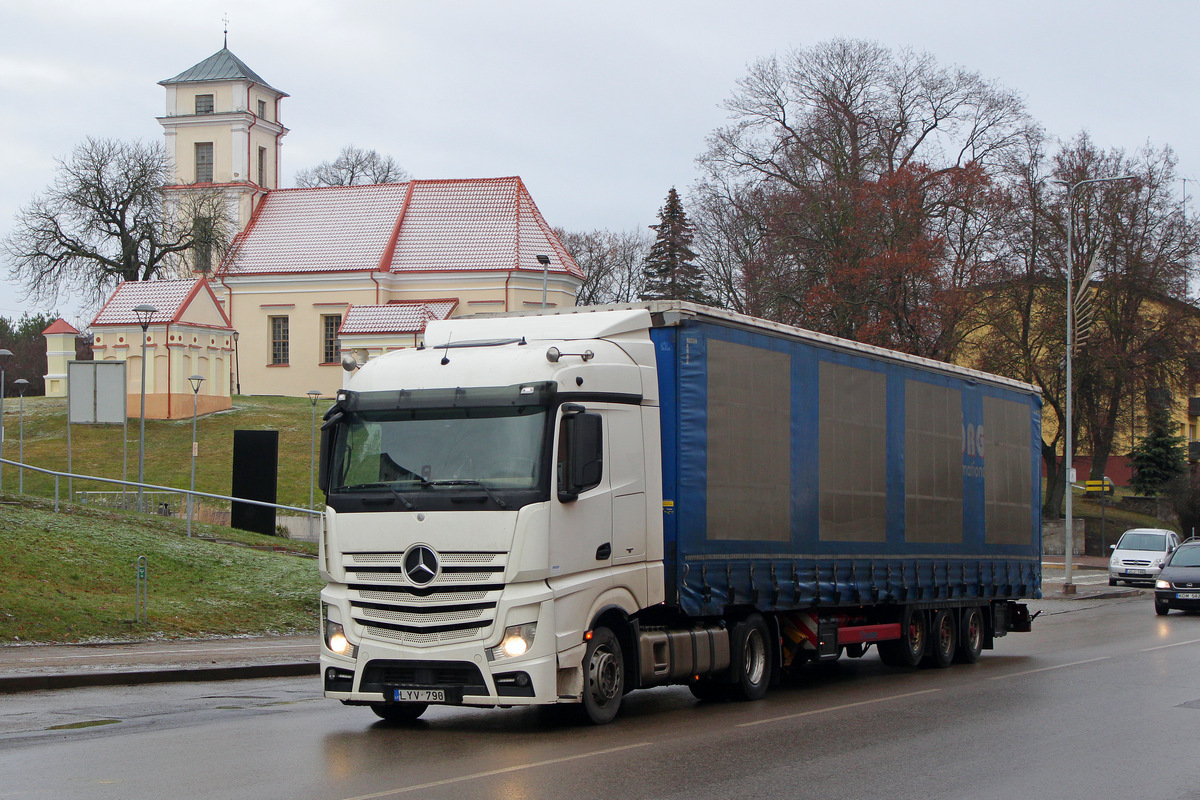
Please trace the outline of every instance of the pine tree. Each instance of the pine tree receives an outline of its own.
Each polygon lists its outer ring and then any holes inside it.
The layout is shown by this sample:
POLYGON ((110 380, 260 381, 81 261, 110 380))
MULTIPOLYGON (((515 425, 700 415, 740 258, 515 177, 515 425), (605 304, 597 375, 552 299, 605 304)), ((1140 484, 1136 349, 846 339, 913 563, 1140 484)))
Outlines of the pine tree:
POLYGON ((684 210, 676 189, 672 187, 667 196, 665 205, 658 212, 659 223, 650 227, 657 235, 643 263, 643 285, 642 299, 675 299, 704 304, 710 304, 699 267, 695 262, 696 254, 692 249, 695 231, 684 210))
POLYGON ((1131 464, 1133 468, 1132 486, 1137 493, 1146 496, 1155 496, 1167 486, 1172 480, 1186 471, 1185 438, 1173 434, 1176 426, 1170 419, 1166 409, 1159 407, 1151 407, 1149 414, 1147 435, 1138 442, 1131 454, 1131 464))

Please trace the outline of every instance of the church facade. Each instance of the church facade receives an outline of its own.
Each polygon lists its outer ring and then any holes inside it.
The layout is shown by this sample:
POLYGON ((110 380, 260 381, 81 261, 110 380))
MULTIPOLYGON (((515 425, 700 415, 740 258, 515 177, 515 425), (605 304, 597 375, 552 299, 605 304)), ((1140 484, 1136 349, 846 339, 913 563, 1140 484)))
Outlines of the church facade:
MULTIPOLYGON (((166 113, 159 117, 177 181, 166 189, 167 203, 183 213, 192 194, 219 192, 238 232, 220 261, 198 251, 188 260, 193 273, 134 287, 124 283, 92 324, 98 336, 97 358, 140 358, 140 327, 135 334, 122 317, 116 332, 114 312, 136 294, 138 303, 165 310, 178 308, 178 295, 186 284, 193 297, 213 298, 217 315, 202 322, 209 326, 204 355, 186 361, 209 374, 200 394, 304 395, 314 390, 331 397, 347 378, 340 361, 349 353, 360 363, 390 350, 421 344, 427 321, 479 314, 573 305, 584 275, 541 214, 520 177, 413 180, 403 183, 294 189, 280 187, 282 141, 288 130, 280 118, 286 93, 274 88, 226 48, 160 84, 166 91, 166 113)), ((178 377, 167 371, 147 387, 148 394, 178 394, 178 377)), ((171 416, 175 407, 170 398, 148 399, 148 416, 171 416)), ((155 358, 169 351, 171 331, 164 328, 155 342, 155 358)), ((130 394, 139 392, 140 369, 129 369, 130 394)), ((229 406, 215 397, 206 403, 213 408, 229 406)))

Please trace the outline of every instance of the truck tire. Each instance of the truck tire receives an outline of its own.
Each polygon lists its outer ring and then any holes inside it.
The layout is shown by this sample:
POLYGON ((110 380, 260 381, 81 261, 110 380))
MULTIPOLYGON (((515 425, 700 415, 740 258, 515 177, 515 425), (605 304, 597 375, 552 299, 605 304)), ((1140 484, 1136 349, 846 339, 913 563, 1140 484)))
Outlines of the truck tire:
POLYGON ((412 722, 416 720, 428 709, 428 703, 411 703, 386 703, 371 704, 370 708, 381 719, 391 722, 412 722))
POLYGON ((958 633, 954 611, 944 609, 934 612, 930 627, 927 653, 930 665, 940 668, 949 667, 953 661, 957 649, 958 633))
POLYGON ((585 721, 596 725, 605 724, 612 721, 618 713, 624 691, 624 663, 620 642, 612 631, 604 627, 594 629, 586 650, 583 662, 585 683, 583 693, 582 709, 585 721))
POLYGON ((760 614, 753 614, 735 625, 731 632, 731 668, 734 681, 729 687, 731 699, 751 701, 762 699, 766 693, 771 678, 771 656, 770 639, 766 622, 760 614))
POLYGON ((958 643, 956 654, 956 660, 960 663, 978 663, 982 653, 984 636, 984 619, 980 608, 976 607, 962 608, 960 619, 958 643))
POLYGON ((919 665, 925 653, 927 635, 925 615, 920 611, 905 606, 901 620, 901 638, 897 640, 890 640, 878 643, 877 647, 881 660, 889 666, 902 667, 915 667, 919 665))

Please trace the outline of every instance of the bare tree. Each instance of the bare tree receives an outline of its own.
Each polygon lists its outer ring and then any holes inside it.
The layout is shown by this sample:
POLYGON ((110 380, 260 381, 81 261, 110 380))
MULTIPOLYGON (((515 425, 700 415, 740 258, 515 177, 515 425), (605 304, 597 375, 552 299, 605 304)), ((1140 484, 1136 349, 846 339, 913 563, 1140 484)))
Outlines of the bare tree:
POLYGON ((710 218, 724 202, 737 209, 721 219, 737 224, 718 240, 704 232, 701 242, 705 263, 732 277, 728 256, 750 245, 736 279, 724 283, 742 294, 741 302, 782 321, 945 360, 953 356, 963 287, 982 282, 995 259, 992 241, 997 215, 994 181, 1003 156, 1019 143, 1029 121, 1018 97, 973 73, 940 66, 930 55, 890 50, 871 42, 842 39, 755 63, 726 104, 733 122, 713 133, 700 162, 706 173, 699 205, 710 218))
POLYGON ((301 170, 296 174, 296 185, 303 188, 310 188, 322 186, 346 186, 370 184, 399 183, 409 180, 409 173, 399 166, 394 157, 381 155, 375 150, 364 150, 348 144, 333 162, 325 161, 312 168, 301 170))
POLYGON ((171 162, 163 145, 90 138, 75 148, 69 159, 59 161, 54 183, 18 212, 15 228, 0 246, 9 267, 10 278, 23 286, 30 297, 49 303, 64 295, 77 294, 95 302, 104 299, 120 281, 138 281, 173 274, 182 269, 199 240, 219 250, 228 238, 228 215, 220 191, 197 187, 186 201, 172 205, 165 201, 164 187, 175 182, 171 162))
POLYGON ((966 359, 975 366, 1036 384, 1043 390, 1044 417, 1056 417, 1057 424, 1043 426, 1042 452, 1047 480, 1044 515, 1060 516, 1065 487, 1064 464, 1059 454, 1065 429, 1065 321, 1067 185, 1085 179, 1133 174, 1137 181, 1099 184, 1076 194, 1073 237, 1075 274, 1071 281, 1077 292, 1087 266, 1095 259, 1099 269, 1089 289, 1096 314, 1088 336, 1074 352, 1075 409, 1072 436, 1092 458, 1091 478, 1102 477, 1118 431, 1131 431, 1147 406, 1165 392, 1183 393, 1196 378, 1192 357, 1200 337, 1195 308, 1186 302, 1186 265, 1196 245, 1196 220, 1185 215, 1181 201, 1171 195, 1175 159, 1169 148, 1145 148, 1130 158, 1120 151, 1101 151, 1084 134, 1050 155, 1041 136, 1028 137, 1022 155, 1009 163, 1009 210, 1003 236, 1007 249, 997 281, 974 292, 966 359))
POLYGON ((571 232, 556 228, 556 234, 584 272, 585 279, 577 294, 577 305, 590 305, 631 302, 638 299, 642 291, 642 265, 653 238, 640 231, 613 232, 606 230, 596 230, 589 232, 571 232))

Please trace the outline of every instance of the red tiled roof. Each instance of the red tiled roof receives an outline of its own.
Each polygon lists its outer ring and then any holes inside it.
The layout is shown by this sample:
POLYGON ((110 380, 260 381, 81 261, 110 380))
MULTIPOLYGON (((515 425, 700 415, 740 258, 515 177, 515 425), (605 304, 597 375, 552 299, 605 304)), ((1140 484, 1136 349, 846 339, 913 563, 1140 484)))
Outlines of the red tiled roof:
MULTIPOLYGON (((211 290, 204 278, 196 279, 133 281, 122 282, 93 320, 91 326, 139 324, 133 308, 146 303, 155 307, 156 312, 151 319, 151 324, 178 322, 180 315, 198 292, 205 291, 211 295, 211 290)), ((217 303, 214 295, 213 302, 217 303)))
POLYGON ((79 331, 60 317, 41 333, 42 335, 61 334, 78 334, 79 331))
POLYGON ((378 270, 405 272, 521 269, 541 272, 537 254, 550 256, 550 270, 582 277, 582 273, 539 212, 519 177, 489 179, 419 180, 398 184, 275 190, 267 193, 246 230, 240 235, 221 268, 222 274, 378 270))
POLYGON ((457 304, 457 300, 436 300, 421 302, 402 302, 373 306, 353 306, 348 309, 338 333, 343 335, 366 334, 412 333, 423 331, 430 320, 446 320, 457 304))

